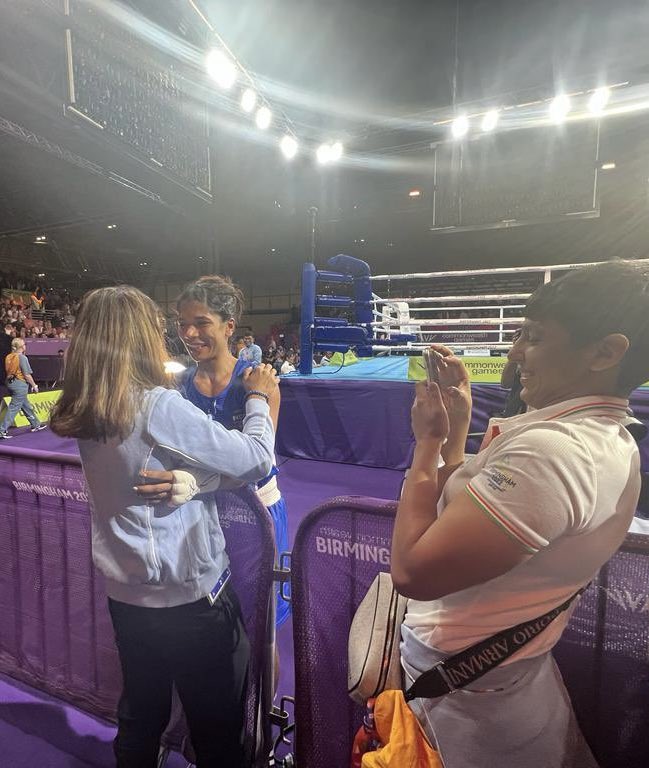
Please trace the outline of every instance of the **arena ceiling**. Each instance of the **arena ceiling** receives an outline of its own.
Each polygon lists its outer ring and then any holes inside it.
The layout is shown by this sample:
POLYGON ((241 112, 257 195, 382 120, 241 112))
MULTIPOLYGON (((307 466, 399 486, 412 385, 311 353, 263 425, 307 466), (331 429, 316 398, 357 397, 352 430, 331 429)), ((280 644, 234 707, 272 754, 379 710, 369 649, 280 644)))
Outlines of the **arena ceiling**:
MULTIPOLYGON (((52 36, 37 30, 35 46, 17 45, 26 28, 39 19, 43 6, 57 6, 57 0, 0 1, 0 117, 8 121, 0 134, 0 246, 10 238, 22 244, 21 257, 40 270, 48 260, 53 268, 82 275, 89 257, 107 279, 145 279, 202 272, 218 249, 223 267, 238 275, 270 268, 295 275, 310 252, 310 207, 318 207, 318 260, 340 250, 369 259, 377 269, 457 265, 593 258, 594 254, 644 255, 647 159, 642 126, 636 122, 604 136, 607 153, 617 161, 619 174, 601 178, 602 219, 569 222, 558 228, 538 225, 505 231, 467 232, 444 236, 430 232, 432 161, 430 145, 441 133, 421 126, 452 114, 452 105, 551 94, 565 82, 584 88, 599 80, 646 79, 644 50, 649 28, 646 4, 633 0, 614 5, 604 0, 588 2, 489 0, 402 0, 398 3, 381 0, 237 0, 195 0, 199 8, 257 80, 275 111, 286 119, 305 146, 340 136, 349 152, 372 160, 364 164, 343 162, 338 168, 318 169, 309 156, 287 165, 275 148, 257 143, 254 134, 238 132, 240 117, 215 105, 212 116, 218 137, 213 166, 213 206, 115 145, 109 146, 64 117, 48 52, 52 36), (40 232, 48 234, 47 248, 34 242, 40 232), (425 192, 418 200, 407 197, 413 187, 425 192)), ((206 30, 186 1, 130 0, 143 17, 196 44, 206 30)))

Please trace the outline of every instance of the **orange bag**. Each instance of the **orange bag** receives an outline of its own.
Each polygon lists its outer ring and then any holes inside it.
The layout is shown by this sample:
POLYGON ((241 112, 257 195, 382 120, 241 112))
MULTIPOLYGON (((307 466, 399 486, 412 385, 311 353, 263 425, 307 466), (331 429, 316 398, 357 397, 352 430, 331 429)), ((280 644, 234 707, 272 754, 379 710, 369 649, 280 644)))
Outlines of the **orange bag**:
POLYGON ((443 768, 443 764, 437 752, 430 745, 417 719, 406 703, 401 690, 388 690, 381 693, 374 702, 374 725, 383 746, 377 750, 365 753, 362 758, 362 768, 443 768))

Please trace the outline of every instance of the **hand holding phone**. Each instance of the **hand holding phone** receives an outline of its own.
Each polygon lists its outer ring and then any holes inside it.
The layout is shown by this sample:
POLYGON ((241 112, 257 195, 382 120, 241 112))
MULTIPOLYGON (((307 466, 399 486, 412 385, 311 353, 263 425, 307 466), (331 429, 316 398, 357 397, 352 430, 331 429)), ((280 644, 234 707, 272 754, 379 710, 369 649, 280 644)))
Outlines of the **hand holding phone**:
POLYGON ((430 383, 436 383, 439 385, 440 381, 439 370, 439 366, 436 352, 432 348, 423 349, 423 354, 424 366, 426 370, 427 381, 430 383))

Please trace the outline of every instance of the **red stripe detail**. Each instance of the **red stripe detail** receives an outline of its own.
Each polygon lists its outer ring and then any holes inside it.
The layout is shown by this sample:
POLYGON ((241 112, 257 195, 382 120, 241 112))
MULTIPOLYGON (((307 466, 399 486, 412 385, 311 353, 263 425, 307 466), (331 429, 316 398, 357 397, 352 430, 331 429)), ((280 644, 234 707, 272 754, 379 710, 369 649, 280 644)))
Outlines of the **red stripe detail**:
POLYGON ((476 497, 507 529, 511 531, 514 536, 519 539, 528 547, 535 551, 539 550, 539 546, 526 539, 526 537, 505 518, 499 513, 495 509, 492 505, 487 502, 481 494, 477 492, 475 488, 468 482, 467 487, 476 497))

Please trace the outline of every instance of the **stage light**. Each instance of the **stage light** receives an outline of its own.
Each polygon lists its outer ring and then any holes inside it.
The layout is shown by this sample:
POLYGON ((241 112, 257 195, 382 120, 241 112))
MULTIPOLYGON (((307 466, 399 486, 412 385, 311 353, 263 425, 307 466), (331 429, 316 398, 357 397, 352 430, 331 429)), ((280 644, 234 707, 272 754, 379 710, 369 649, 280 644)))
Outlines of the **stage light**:
POLYGON ((272 114, 269 108, 265 106, 261 106, 257 111, 255 120, 258 128, 262 130, 266 130, 270 126, 272 119, 272 114))
POLYGON ((291 160, 296 156, 298 149, 298 143, 296 139, 292 136, 287 134, 283 136, 280 142, 280 148, 284 156, 287 160, 291 160))
POLYGON ((454 119, 451 125, 451 131, 453 138, 458 139, 462 138, 468 133, 469 127, 469 120, 465 115, 461 115, 454 119))
POLYGON ((240 104, 243 111, 247 113, 251 113, 254 109, 256 105, 257 101, 257 94, 252 88, 248 88, 243 91, 240 104))
POLYGON ((606 162, 601 165, 601 170, 612 170, 616 168, 616 163, 614 162, 606 162))
POLYGON ((498 123, 499 119, 499 110, 494 109, 487 112, 483 117, 481 125, 482 132, 487 132, 491 131, 495 129, 498 123))
POLYGON ((610 89, 607 87, 600 87, 593 92, 588 101, 588 108, 591 113, 596 115, 600 114, 605 110, 610 98, 610 89))
POLYGON ((421 197, 422 193, 420 189, 413 189, 409 191, 408 196, 411 198, 417 198, 421 197))
POLYGON ((331 161, 335 162, 341 159, 344 149, 342 143, 339 141, 337 141, 331 145, 331 161))
POLYGON ((110 224, 106 226, 108 230, 113 230, 117 229, 117 224, 110 224))
POLYGON ((214 49, 208 53, 206 60, 206 68, 209 75, 219 86, 225 90, 229 90, 233 85, 237 78, 237 68, 234 62, 222 51, 217 49, 214 49))
POLYGON ((570 100, 568 96, 564 94, 558 94, 552 101, 549 108, 549 116, 552 121, 557 124, 563 122, 570 111, 570 100))
POLYGON ((316 154, 317 160, 321 165, 326 165, 332 161, 332 147, 328 144, 323 144, 318 147, 316 154))
POLYGON ((171 360, 164 363, 164 367, 165 373, 170 374, 177 374, 181 373, 186 370, 186 366, 179 362, 180 361, 171 360))

